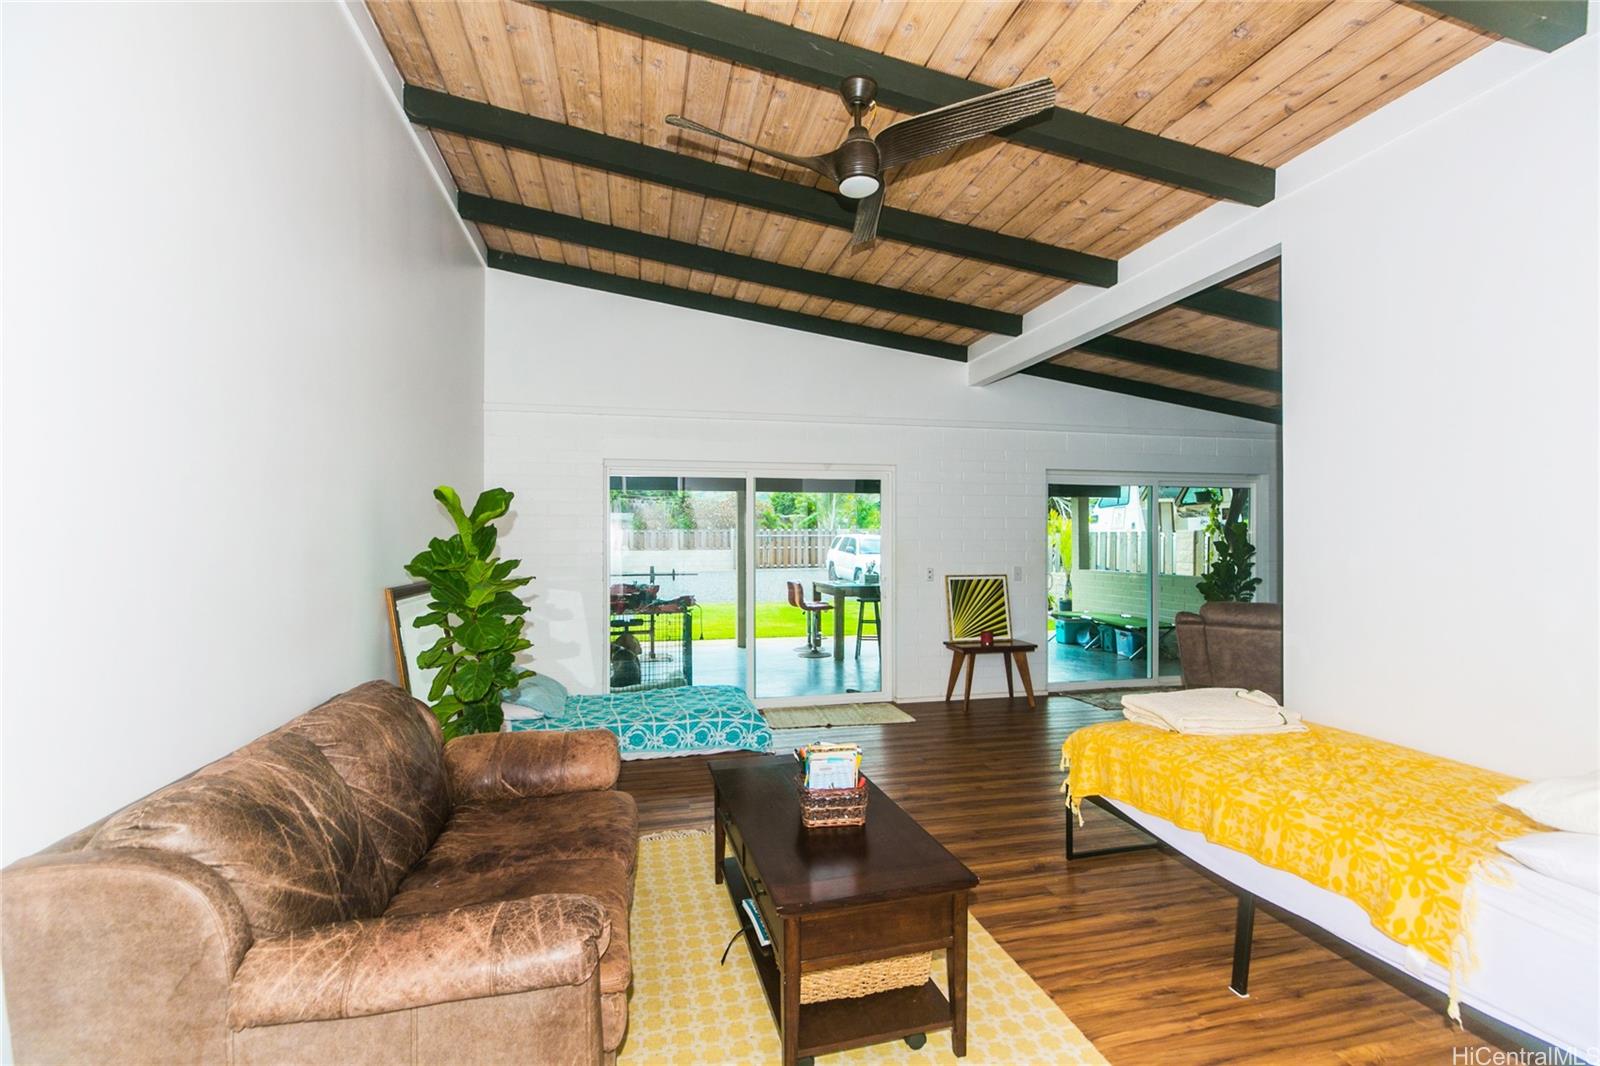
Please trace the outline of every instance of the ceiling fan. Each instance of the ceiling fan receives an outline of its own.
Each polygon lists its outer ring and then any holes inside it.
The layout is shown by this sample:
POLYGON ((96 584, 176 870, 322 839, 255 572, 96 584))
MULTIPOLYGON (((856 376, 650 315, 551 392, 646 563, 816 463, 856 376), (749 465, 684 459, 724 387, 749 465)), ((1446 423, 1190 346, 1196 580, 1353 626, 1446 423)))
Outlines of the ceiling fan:
POLYGON ((665 116, 670 125, 737 143, 811 171, 836 183, 842 196, 859 201, 851 241, 853 247, 874 241, 889 170, 1004 128, 1055 106, 1056 87, 1047 77, 947 105, 891 124, 874 136, 862 124, 862 116, 873 108, 878 84, 870 76, 858 75, 843 79, 839 92, 854 122, 840 147, 823 155, 804 156, 786 153, 726 134, 676 114, 665 116))

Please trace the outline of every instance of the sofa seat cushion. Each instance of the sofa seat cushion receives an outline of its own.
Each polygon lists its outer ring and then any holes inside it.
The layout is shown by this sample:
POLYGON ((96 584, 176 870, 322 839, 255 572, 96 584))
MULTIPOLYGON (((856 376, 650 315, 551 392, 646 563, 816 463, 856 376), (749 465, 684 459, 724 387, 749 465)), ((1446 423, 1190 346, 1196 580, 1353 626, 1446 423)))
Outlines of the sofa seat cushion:
POLYGON ((485 857, 492 856, 496 864, 515 864, 527 859, 611 858, 623 862, 632 871, 637 850, 637 807, 631 794, 607 790, 565 793, 551 796, 463 803, 454 808, 446 827, 408 878, 408 882, 429 869, 468 865, 481 872, 490 866, 485 857))
POLYGON ((605 993, 626 991, 631 979, 628 927, 637 847, 637 815, 633 798, 624 792, 604 791, 464 805, 455 809, 450 821, 416 869, 399 885, 385 916, 435 912, 478 903, 504 901, 551 893, 590 895, 603 905, 611 926, 609 945, 601 960, 601 989, 605 993))

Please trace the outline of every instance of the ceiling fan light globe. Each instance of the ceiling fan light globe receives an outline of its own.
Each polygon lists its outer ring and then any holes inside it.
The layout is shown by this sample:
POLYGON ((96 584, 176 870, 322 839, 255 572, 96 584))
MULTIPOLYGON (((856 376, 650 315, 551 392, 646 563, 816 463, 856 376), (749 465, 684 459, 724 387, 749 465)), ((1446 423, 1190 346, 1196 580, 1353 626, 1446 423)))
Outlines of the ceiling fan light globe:
POLYGON ((839 184, 839 192, 847 198, 856 199, 864 199, 876 193, 880 186, 879 180, 871 175, 856 174, 848 176, 842 179, 839 184))

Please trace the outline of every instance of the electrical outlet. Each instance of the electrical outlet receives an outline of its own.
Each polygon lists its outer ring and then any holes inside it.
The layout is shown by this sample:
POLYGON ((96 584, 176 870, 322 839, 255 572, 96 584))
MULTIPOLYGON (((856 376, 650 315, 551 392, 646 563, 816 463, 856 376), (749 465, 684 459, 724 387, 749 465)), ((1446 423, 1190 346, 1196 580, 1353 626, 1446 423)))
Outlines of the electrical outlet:
POLYGON ((934 581, 935 577, 934 568, 930 567, 926 569, 926 580, 930 582, 934 581))

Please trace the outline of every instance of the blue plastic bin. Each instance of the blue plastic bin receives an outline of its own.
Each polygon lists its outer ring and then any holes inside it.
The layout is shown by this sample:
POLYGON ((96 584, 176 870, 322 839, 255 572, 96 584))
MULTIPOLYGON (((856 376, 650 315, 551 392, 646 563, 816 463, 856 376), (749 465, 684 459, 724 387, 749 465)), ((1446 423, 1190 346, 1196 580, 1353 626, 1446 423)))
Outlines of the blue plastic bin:
POLYGON ((1146 634, 1142 631, 1135 631, 1118 628, 1115 632, 1115 652, 1120 657, 1130 659, 1140 654, 1144 649, 1146 641, 1146 634))

